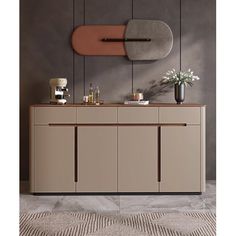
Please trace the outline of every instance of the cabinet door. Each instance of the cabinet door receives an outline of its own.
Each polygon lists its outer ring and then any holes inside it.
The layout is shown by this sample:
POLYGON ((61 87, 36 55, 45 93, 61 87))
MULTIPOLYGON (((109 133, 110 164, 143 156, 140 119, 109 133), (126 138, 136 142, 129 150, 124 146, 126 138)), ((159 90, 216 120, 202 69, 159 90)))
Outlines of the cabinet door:
POLYGON ((57 126, 53 127, 49 126, 35 126, 35 175, 34 179, 35 183, 35 192, 75 192, 74 171, 74 127, 61 127, 57 126))
POLYGON ((117 192, 117 127, 97 126, 89 126, 85 127, 78 127, 78 175, 77 192, 117 192))
POLYGON ((118 130, 118 192, 158 192, 158 184, 157 179, 158 173, 157 150, 158 141, 157 138, 157 127, 139 126, 127 126, 123 127, 119 127, 118 130))
POLYGON ((161 173, 160 192, 200 192, 200 165, 201 167, 200 158, 200 126, 180 126, 178 127, 161 127, 161 141, 160 139, 161 147, 160 157, 161 159, 161 173))

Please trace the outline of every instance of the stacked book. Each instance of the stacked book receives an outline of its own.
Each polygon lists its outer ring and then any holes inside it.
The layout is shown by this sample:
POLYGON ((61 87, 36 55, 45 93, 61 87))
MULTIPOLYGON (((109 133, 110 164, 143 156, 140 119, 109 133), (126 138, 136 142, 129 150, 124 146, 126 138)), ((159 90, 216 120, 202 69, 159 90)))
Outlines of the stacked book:
POLYGON ((139 101, 125 101, 124 104, 127 105, 148 105, 149 103, 149 101, 146 101, 143 100, 139 101))

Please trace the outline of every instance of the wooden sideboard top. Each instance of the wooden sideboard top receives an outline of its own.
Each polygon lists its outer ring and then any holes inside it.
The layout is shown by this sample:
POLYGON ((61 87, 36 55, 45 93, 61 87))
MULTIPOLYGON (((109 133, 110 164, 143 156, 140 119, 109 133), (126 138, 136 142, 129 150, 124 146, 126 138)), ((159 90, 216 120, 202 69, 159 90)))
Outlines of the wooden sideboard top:
POLYGON ((43 104, 34 104, 30 106, 35 107, 203 107, 207 105, 200 104, 184 103, 184 104, 166 103, 151 103, 147 105, 126 105, 122 103, 107 103, 99 105, 85 105, 81 103, 69 103, 64 105, 60 105, 45 103, 41 103, 43 104))

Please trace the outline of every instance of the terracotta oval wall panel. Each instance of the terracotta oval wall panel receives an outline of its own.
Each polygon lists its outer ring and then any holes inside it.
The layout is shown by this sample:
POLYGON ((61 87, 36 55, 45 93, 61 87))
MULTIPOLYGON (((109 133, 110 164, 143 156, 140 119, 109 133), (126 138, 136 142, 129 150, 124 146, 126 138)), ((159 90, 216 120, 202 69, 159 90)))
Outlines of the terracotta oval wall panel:
POLYGON ((125 56, 126 54, 124 44, 124 42, 103 42, 102 39, 107 38, 124 38, 125 31, 126 25, 87 25, 85 26, 80 26, 75 29, 72 35, 72 47, 78 54, 83 55, 93 55, 110 56, 108 55, 115 56, 125 56))

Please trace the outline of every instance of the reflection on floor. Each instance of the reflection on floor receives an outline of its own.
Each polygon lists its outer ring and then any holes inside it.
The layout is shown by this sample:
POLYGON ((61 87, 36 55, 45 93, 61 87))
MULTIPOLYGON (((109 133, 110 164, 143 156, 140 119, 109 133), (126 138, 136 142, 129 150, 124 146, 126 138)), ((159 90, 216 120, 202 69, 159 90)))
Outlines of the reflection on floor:
POLYGON ((114 212, 123 214, 147 212, 183 212, 187 211, 204 212, 210 212, 215 213, 216 207, 216 186, 215 181, 207 181, 206 188, 206 192, 201 195, 150 195, 110 196, 81 196, 77 195, 71 196, 36 196, 24 193, 20 194, 20 211, 29 213, 47 211, 57 212, 62 211, 73 211, 106 212, 114 212))

